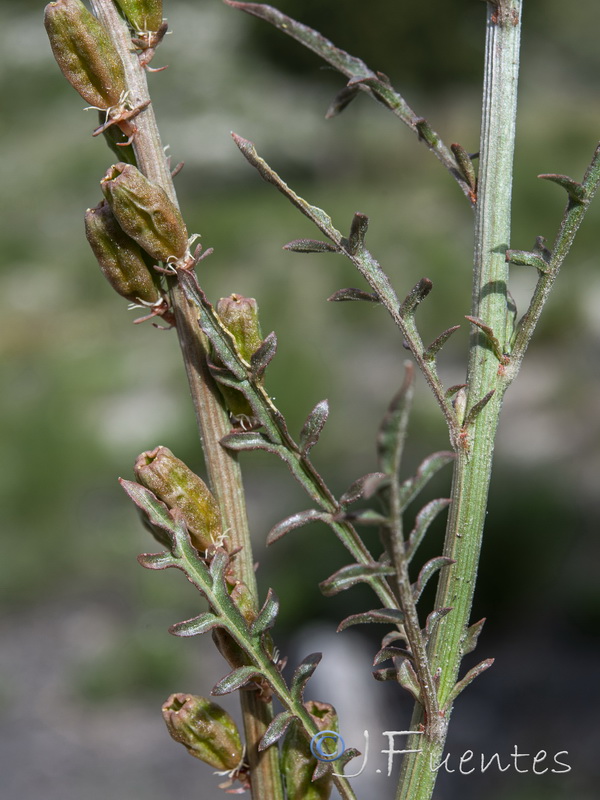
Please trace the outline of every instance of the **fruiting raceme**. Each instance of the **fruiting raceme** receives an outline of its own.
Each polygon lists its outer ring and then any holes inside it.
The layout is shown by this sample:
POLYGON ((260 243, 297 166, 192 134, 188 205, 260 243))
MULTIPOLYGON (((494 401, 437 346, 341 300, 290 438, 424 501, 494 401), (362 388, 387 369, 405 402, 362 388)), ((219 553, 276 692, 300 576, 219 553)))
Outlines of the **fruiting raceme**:
POLYGON ((161 299, 161 295, 139 245, 123 231, 105 200, 96 207, 85 212, 85 224, 86 236, 101 269, 104 275, 115 291, 129 301, 135 303, 155 304, 161 299))
POLYGON ((204 482, 166 447, 159 446, 153 450, 142 453, 135 462, 134 470, 137 481, 155 494, 170 509, 178 509, 187 527, 193 546, 202 553, 221 539, 221 525, 219 508, 216 500, 204 482))
POLYGON ((172 738, 184 745, 190 754, 219 770, 232 771, 241 765, 243 753, 241 741, 235 722, 222 707, 206 698, 187 694, 178 693, 170 696, 162 707, 163 717, 172 738))
POLYGON ((117 4, 127 18, 133 29, 137 32, 153 32, 158 30, 162 24, 163 16, 163 4, 162 0, 116 0, 117 4))
POLYGON ((69 82, 89 104, 100 109, 106 109, 119 104, 126 91, 126 82, 122 61, 105 28, 79 0, 58 0, 48 4, 45 9, 44 22, 54 56, 62 72, 69 82))
MULTIPOLYGON (((332 790, 332 777, 330 772, 312 783, 311 778, 318 761, 311 753, 309 742, 304 733, 300 731, 297 723, 293 723, 286 734, 282 749, 282 764, 288 800, 328 800, 332 790)), ((315 701, 309 701, 305 707, 321 731, 337 731, 337 715, 333 706, 315 701)), ((328 753, 327 744, 323 740, 322 752, 328 753)))
POLYGON ((150 181, 133 165, 119 162, 108 170, 101 182, 102 191, 121 227, 132 238, 154 259, 165 262, 183 257, 187 253, 188 239, 187 230, 180 212, 161 187, 150 181))

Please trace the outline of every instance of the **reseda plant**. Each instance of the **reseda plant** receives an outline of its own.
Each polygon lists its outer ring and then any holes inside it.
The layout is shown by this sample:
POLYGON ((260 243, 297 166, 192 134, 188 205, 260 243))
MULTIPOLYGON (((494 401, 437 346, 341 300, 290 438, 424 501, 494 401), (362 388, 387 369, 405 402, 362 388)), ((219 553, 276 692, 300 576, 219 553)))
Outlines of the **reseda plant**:
POLYGON ((475 648, 484 621, 469 622, 489 485, 494 438, 503 395, 516 376, 546 300, 600 180, 600 149, 595 154, 581 183, 555 173, 539 176, 563 186, 568 196, 564 217, 552 249, 539 236, 531 251, 510 249, 510 208, 522 0, 491 0, 487 4, 486 60, 479 167, 460 144, 446 146, 428 122, 413 111, 387 78, 335 46, 315 31, 266 5, 224 0, 227 5, 259 17, 314 51, 349 80, 328 109, 328 117, 338 114, 360 94, 366 94, 391 111, 426 145, 453 177, 475 213, 475 252, 468 368, 464 385, 443 386, 436 361, 458 323, 424 345, 414 315, 433 287, 425 277, 400 300, 386 274, 366 246, 368 217, 357 212, 343 234, 324 211, 297 195, 242 136, 232 135, 245 159, 315 225, 324 239, 297 239, 284 246, 292 252, 339 254, 350 260, 372 289, 341 288, 329 300, 377 303, 388 311, 435 397, 448 428, 451 449, 426 457, 414 476, 401 480, 400 467, 413 389, 413 365, 406 365, 404 382, 380 425, 377 441, 378 471, 358 478, 339 498, 331 491, 310 458, 330 411, 326 400, 316 404, 296 438, 265 387, 265 376, 278 344, 274 333, 262 337, 256 301, 234 293, 213 305, 199 285, 193 268, 207 256, 184 225, 145 81, 151 59, 168 29, 160 0, 90 0, 93 13, 79 0, 58 0, 46 6, 45 23, 56 60, 67 79, 101 115, 94 135, 102 134, 118 158, 99 183, 104 199, 85 215, 86 235, 103 273, 117 293, 145 311, 141 319, 160 318, 177 332, 190 386, 207 467, 208 485, 163 445, 139 455, 134 468, 136 481, 120 481, 163 551, 138 558, 146 569, 180 568, 208 602, 208 610, 169 629, 177 637, 209 633, 231 669, 210 692, 217 696, 240 690, 245 746, 232 718, 209 698, 177 692, 162 707, 168 731, 192 753, 227 777, 221 786, 231 792, 250 790, 255 800, 326 800, 335 786, 342 798, 356 798, 343 768, 358 752, 350 748, 339 757, 325 745, 316 752, 310 745, 319 733, 337 731, 336 713, 330 704, 304 701, 305 686, 319 664, 320 654, 309 654, 287 679, 271 633, 280 605, 272 589, 259 604, 237 452, 262 449, 281 458, 310 498, 311 508, 291 514, 269 532, 268 544, 313 520, 327 524, 348 552, 351 560, 320 585, 326 597, 365 582, 377 596, 376 607, 340 621, 339 631, 356 624, 382 623, 388 629, 374 658, 376 680, 396 682, 414 697, 415 708, 396 798, 422 800, 431 797, 453 705, 460 692, 493 662, 487 658, 460 677, 461 658, 475 648), (406 533, 403 514, 434 474, 453 464, 452 495, 427 502, 406 533), (534 268, 539 276, 527 311, 518 322, 508 288, 509 264, 534 268), (415 569, 417 551, 432 521, 447 508, 449 512, 443 553, 415 569), (379 530, 382 553, 372 554, 357 531, 367 525, 379 530), (438 583, 434 607, 427 613, 417 606, 426 584, 438 583), (274 715, 271 698, 276 697, 283 710, 274 715))

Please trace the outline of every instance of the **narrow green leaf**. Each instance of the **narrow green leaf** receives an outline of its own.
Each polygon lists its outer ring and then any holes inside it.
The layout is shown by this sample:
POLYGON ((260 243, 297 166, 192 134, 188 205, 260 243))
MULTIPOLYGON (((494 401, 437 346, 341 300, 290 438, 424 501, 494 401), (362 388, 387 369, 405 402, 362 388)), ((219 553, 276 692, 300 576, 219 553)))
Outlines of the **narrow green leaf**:
POLYGON ((423 566, 419 573, 417 581, 413 588, 414 601, 416 603, 419 599, 425 587, 432 576, 444 567, 448 566, 455 563, 455 560, 444 556, 440 556, 431 559, 423 566))
POLYGON ((578 204, 584 204, 588 202, 588 197, 586 189, 582 184, 565 175, 559 174, 541 174, 536 177, 556 183, 568 192, 570 200, 578 204))
POLYGON ((464 677, 455 684, 446 701, 445 705, 445 709, 449 709, 459 694, 466 689, 469 684, 484 671, 491 667, 495 659, 490 658, 483 661, 468 671, 464 677))
POLYGON ((408 660, 404 660, 398 671, 398 675, 397 679, 401 686, 411 693, 416 702, 421 702, 421 689, 416 672, 408 660))
POLYGON ((539 272, 544 274, 548 273, 550 268, 548 262, 539 254, 535 252, 530 252, 518 250, 509 250, 506 251, 506 261, 519 266, 528 266, 535 267, 539 272))
POLYGON ((332 596, 348 589, 362 582, 369 583, 373 577, 378 576, 382 577, 392 575, 396 572, 390 565, 374 564, 369 565, 359 564, 353 564, 345 566, 338 570, 328 578, 320 583, 319 587, 322 593, 326 596, 332 596))
POLYGON ((404 362, 404 380, 400 389, 393 399, 381 423, 377 437, 377 450, 379 467, 381 471, 396 480, 398 474, 405 440, 408 421, 414 390, 414 368, 411 362, 404 362))
POLYGON ((380 299, 375 293, 371 293, 357 288, 349 287, 337 291, 327 298, 330 302, 366 301, 373 303, 379 303, 380 299))
POLYGON ((290 683, 290 692, 295 699, 299 702, 303 702, 303 695, 307 683, 314 673, 322 658, 322 653, 312 653, 303 659, 303 660, 295 670, 290 683))
POLYGON ((456 325, 446 330, 435 339, 425 350, 422 357, 427 361, 430 362, 434 360, 441 349, 451 336, 455 332, 460 329, 461 325, 456 325))
POLYGON ((454 453, 450 451, 441 451, 432 454, 422 462, 417 471, 416 475, 403 482, 401 486, 400 499, 401 510, 404 511, 424 487, 434 476, 437 472, 445 466, 453 461, 455 457, 454 453))
POLYGON ((264 677, 261 671, 254 667, 250 666, 244 666, 233 670, 218 682, 210 692, 214 695, 223 695, 237 690, 243 687, 255 678, 261 679, 264 677))
POLYGON ((430 525, 440 512, 447 508, 452 501, 448 498, 439 498, 431 501, 420 510, 415 520, 415 525, 409 536, 405 556, 408 563, 411 560, 424 537, 430 525))
POLYGON ((471 652, 476 648, 479 636, 483 628, 486 619, 485 617, 469 626, 466 632, 462 650, 463 656, 471 652))
POLYGON ((176 566, 176 562, 172 555, 167 552, 163 552, 159 553, 145 553, 138 555, 137 559, 139 564, 145 568, 149 569, 158 570, 176 566))
POLYGON ((312 522, 316 522, 321 521, 326 522, 331 520, 331 516, 324 512, 320 512, 314 509, 308 509, 308 510, 291 515, 274 526, 270 531, 266 541, 268 547, 290 531, 312 522))
POLYGON ((276 715, 267 728, 258 746, 258 750, 261 752, 277 742, 286 732, 291 723, 299 720, 290 710, 286 710, 276 715))
POLYGON ((338 625, 337 632, 340 632, 355 624, 361 624, 378 623, 398 625, 403 624, 404 618, 404 614, 401 610, 383 608, 351 615, 346 618, 338 625))
POLYGON ((294 252, 305 253, 323 253, 328 252, 339 253, 339 248, 328 242, 309 239, 297 239, 299 240, 294 240, 284 245, 283 249, 294 252))
POLYGON ((171 625, 168 630, 170 634, 181 637, 189 637, 202 634, 216 627, 222 627, 224 622, 212 613, 207 612, 188 620, 171 625))
POLYGON ((405 298, 400 307, 399 312, 401 317, 410 316, 414 313, 417 307, 426 297, 431 291, 433 287, 433 284, 431 280, 427 278, 422 278, 419 282, 409 293, 405 298))
POLYGON ((305 422, 299 436, 299 443, 300 451, 303 456, 307 455, 310 450, 317 442, 329 415, 329 405, 327 399, 321 401, 312 409, 305 422))
POLYGON ((279 601, 272 589, 269 588, 266 600, 253 623, 250 626, 250 633, 254 636, 259 636, 274 625, 279 609, 279 601))

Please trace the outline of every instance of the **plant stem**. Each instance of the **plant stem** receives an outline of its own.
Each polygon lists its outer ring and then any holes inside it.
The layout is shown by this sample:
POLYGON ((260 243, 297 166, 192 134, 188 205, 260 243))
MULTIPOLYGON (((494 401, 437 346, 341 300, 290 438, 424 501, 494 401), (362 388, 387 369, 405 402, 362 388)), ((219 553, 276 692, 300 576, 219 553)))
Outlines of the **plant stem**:
MULTIPOLYGON (((415 710, 411 726, 414 731, 420 722, 425 724, 425 735, 410 737, 406 748, 421 748, 422 752, 405 756, 396 800, 428 800, 432 795, 452 707, 443 708, 457 679, 471 607, 485 517, 495 435, 502 401, 503 367, 482 334, 477 330, 472 334, 468 375, 468 408, 473 407, 489 390, 496 389, 495 393, 465 432, 465 438, 457 452, 444 554, 456 562, 441 572, 435 604, 435 610, 451 607, 452 611, 440 620, 431 637, 428 648, 431 672, 439 676, 438 695, 444 719, 424 719, 421 707, 415 710)), ((521 0, 501 0, 488 6, 479 186, 476 210, 472 314, 492 328, 502 347, 506 345, 507 292, 508 268, 505 257, 510 235, 510 214, 520 36, 521 0)))
MULTIPOLYGON (((240 467, 236 455, 227 451, 219 443, 230 430, 229 419, 206 363, 206 340, 199 328, 196 313, 177 284, 171 283, 171 302, 176 316, 176 328, 188 378, 211 488, 219 504, 223 528, 228 534, 233 549, 241 548, 232 563, 236 576, 248 586, 258 609, 258 596, 240 467)), ((258 744, 273 716, 271 705, 260 700, 254 693, 240 692, 247 751, 251 770, 251 787, 253 800, 284 800, 277 747, 272 747, 259 754, 258 744)), ((145 73, 132 47, 131 38, 127 25, 118 12, 112 0, 90 0, 93 10, 109 32, 124 64, 128 90, 128 101, 134 108, 150 100, 145 73)), ((148 106, 134 118, 137 129, 133 143, 139 169, 151 180, 160 185, 177 205, 177 198, 152 106, 148 106)))

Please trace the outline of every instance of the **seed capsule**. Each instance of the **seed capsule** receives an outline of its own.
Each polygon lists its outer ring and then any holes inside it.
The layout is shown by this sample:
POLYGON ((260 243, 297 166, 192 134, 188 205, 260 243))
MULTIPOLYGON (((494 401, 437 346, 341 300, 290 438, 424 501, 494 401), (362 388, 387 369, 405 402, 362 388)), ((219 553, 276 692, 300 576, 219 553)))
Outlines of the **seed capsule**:
POLYGON ((217 542, 221 533, 221 525, 219 508, 216 500, 202 479, 194 473, 166 447, 159 446, 153 450, 142 453, 137 459, 134 466, 134 472, 139 483, 149 489, 171 509, 178 509, 181 513, 188 530, 192 543, 196 549, 202 552, 208 549, 217 542))
POLYGON ((96 17, 78 0, 58 0, 48 4, 45 9, 44 22, 54 56, 63 74, 71 84, 90 105, 103 109, 118 105, 126 90, 126 84, 123 63, 106 30, 96 17))
POLYGON ((129 301, 136 303, 155 304, 160 300, 161 296, 151 272, 146 263, 141 249, 137 243, 122 230, 106 201, 102 201, 97 207, 87 210, 85 214, 85 226, 86 236, 101 269, 105 277, 116 292, 129 301))
POLYGON ((163 14, 163 4, 162 0, 115 0, 123 13, 127 18, 133 29, 138 32, 153 32, 158 30, 162 24, 163 14))
POLYGON ((241 765, 243 750, 240 737, 235 722, 222 707, 206 698, 187 694, 172 694, 162 706, 162 713, 169 732, 173 739, 183 744, 191 755, 219 770, 232 771, 241 765))
POLYGON ((187 230, 180 212, 161 187, 150 181, 133 165, 120 162, 108 170, 101 182, 102 191, 121 227, 132 238, 153 258, 165 262, 169 260, 182 258, 187 253, 188 237, 187 230))
MULTIPOLYGON (((299 729, 297 724, 293 723, 288 730, 283 743, 282 752, 282 764, 287 796, 288 800, 328 800, 332 790, 332 777, 330 772, 312 783, 311 778, 318 761, 311 753, 310 744, 305 735, 299 729)), ((321 731, 337 731, 337 715, 332 705, 311 701, 304 705, 321 731)), ((320 746, 322 754, 327 755, 331 750, 329 741, 322 740, 320 746)))
MULTIPOLYGON (((217 313, 222 323, 232 335, 235 341, 237 350, 244 360, 249 363, 253 354, 262 343, 262 337, 258 315, 258 306, 256 300, 252 298, 247 298, 237 294, 233 294, 228 297, 220 299, 217 305, 217 313)), ((217 384, 227 407, 232 416, 238 419, 251 421, 253 417, 253 411, 248 401, 241 391, 228 386, 217 384)), ((217 357, 214 363, 219 364, 217 357)))

